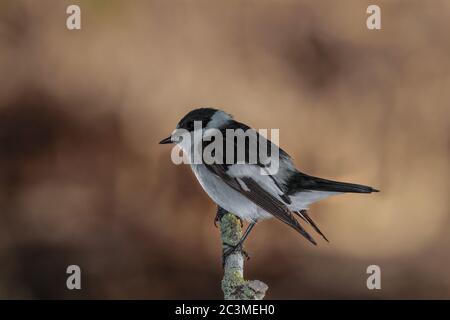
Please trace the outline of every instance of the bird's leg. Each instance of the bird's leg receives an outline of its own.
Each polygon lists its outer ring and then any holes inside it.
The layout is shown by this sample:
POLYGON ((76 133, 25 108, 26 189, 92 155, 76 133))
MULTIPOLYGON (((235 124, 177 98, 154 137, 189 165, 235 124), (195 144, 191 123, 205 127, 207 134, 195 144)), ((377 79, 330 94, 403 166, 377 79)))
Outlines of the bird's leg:
POLYGON ((241 238, 236 245, 230 245, 225 243, 224 245, 228 247, 224 250, 223 255, 223 261, 225 261, 228 256, 233 253, 237 250, 240 250, 248 260, 250 257, 247 252, 246 253, 244 249, 243 251, 243 246, 244 242, 250 233, 253 228, 256 224, 256 222, 251 222, 245 231, 243 236, 241 238))

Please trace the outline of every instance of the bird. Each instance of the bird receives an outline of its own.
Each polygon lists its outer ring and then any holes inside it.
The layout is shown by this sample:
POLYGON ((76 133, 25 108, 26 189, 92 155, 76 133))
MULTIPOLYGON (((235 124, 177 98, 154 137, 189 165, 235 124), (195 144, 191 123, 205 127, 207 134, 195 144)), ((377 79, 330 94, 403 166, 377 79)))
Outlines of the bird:
POLYGON ((292 228, 314 245, 318 245, 316 241, 306 230, 300 221, 311 226, 313 230, 325 240, 330 242, 308 213, 309 205, 313 203, 331 196, 346 193, 371 193, 380 191, 369 186, 359 184, 335 181, 312 176, 302 172, 295 167, 291 158, 284 150, 249 126, 235 120, 233 116, 219 109, 208 107, 194 109, 189 112, 179 121, 171 135, 158 143, 163 144, 176 144, 192 160, 194 152, 202 147, 204 151, 213 141, 211 132, 220 133, 225 141, 222 145, 232 145, 233 156, 226 157, 231 154, 229 149, 215 150, 213 156, 221 161, 190 161, 191 168, 200 185, 208 195, 217 205, 215 224, 228 212, 232 213, 249 224, 239 241, 234 245, 230 245, 224 254, 228 255, 237 250, 243 250, 243 243, 258 222, 270 218, 276 218, 292 228), (267 150, 277 155, 278 167, 275 172, 268 172, 268 163, 261 161, 260 157, 262 150, 260 146, 266 146, 267 150), (255 135, 257 141, 256 148, 249 143, 250 139, 245 139, 245 132, 250 132, 255 135), (243 150, 244 158, 238 159, 238 150, 243 150), (256 156, 257 161, 248 161, 252 156, 256 156), (230 138, 227 134, 230 130, 235 134, 230 138), (238 141, 244 141, 244 145, 240 146, 238 141))

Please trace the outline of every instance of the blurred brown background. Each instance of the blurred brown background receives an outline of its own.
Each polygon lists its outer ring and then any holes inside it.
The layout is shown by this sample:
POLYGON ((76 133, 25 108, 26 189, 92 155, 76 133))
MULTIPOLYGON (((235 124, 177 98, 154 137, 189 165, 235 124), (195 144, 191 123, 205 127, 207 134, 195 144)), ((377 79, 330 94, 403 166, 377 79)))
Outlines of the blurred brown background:
POLYGON ((326 178, 363 183, 382 189, 380 194, 338 196, 312 206, 311 214, 331 241, 314 247, 282 223, 273 220, 260 223, 245 246, 253 258, 246 264, 246 278, 264 280, 269 286, 268 298, 450 298, 449 157, 450 44, 449 40, 450 0, 418 1, 308 1, 232 0, 222 1, 28 0, 0 0, 0 240, 0 298, 220 298, 221 271, 219 232, 213 225, 215 207, 197 183, 188 166, 176 166, 170 162, 170 147, 158 145, 187 111, 198 106, 216 106, 233 114, 237 119, 257 128, 280 128, 280 143, 303 171, 326 178), (82 291, 66 290, 66 268, 70 264, 79 264, 82 270, 82 291), (382 31, 369 31, 366 27, 367 5, 379 4, 382 11, 382 31), (382 291, 366 289, 366 268, 375 263, 382 269, 382 291), (82 30, 66 30, 67 5, 80 4, 82 12, 82 30))

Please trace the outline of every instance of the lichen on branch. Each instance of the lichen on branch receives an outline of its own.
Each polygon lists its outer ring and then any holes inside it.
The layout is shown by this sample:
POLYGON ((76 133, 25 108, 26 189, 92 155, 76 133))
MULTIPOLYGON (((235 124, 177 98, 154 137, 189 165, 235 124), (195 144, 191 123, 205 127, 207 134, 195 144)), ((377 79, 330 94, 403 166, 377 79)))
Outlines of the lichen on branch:
POLYGON ((244 253, 240 250, 236 250, 225 258, 223 254, 226 249, 237 244, 242 235, 242 229, 241 220, 231 213, 227 213, 220 219, 220 228, 222 243, 222 251, 224 270, 224 275, 221 286, 223 291, 225 300, 261 300, 263 299, 268 288, 266 284, 258 280, 253 280, 249 281, 244 279, 244 253))

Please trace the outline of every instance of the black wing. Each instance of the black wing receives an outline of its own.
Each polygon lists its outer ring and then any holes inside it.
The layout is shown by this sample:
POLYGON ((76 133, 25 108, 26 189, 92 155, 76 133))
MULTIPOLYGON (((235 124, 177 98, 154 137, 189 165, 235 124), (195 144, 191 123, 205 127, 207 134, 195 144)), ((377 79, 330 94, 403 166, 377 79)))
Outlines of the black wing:
POLYGON ((316 245, 315 241, 303 228, 295 218, 292 212, 281 201, 274 197, 251 178, 247 177, 237 178, 230 177, 226 172, 226 167, 222 165, 206 165, 209 170, 221 178, 229 186, 240 193, 248 199, 275 217, 288 225, 298 232, 313 244, 316 245), (237 179, 239 179, 246 185, 248 190, 242 188, 237 179))
POLYGON ((315 231, 319 234, 328 242, 330 242, 329 241, 319 228, 312 219, 313 218, 310 218, 307 212, 307 210, 303 210, 294 212, 296 214, 306 222, 312 226, 315 231))

